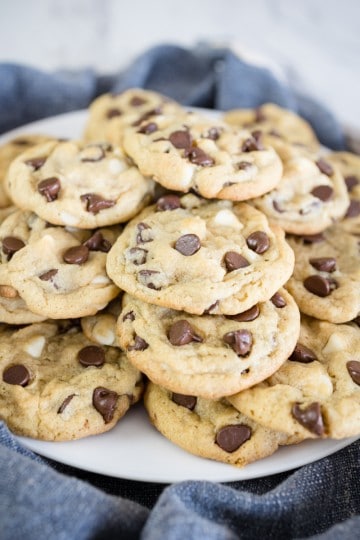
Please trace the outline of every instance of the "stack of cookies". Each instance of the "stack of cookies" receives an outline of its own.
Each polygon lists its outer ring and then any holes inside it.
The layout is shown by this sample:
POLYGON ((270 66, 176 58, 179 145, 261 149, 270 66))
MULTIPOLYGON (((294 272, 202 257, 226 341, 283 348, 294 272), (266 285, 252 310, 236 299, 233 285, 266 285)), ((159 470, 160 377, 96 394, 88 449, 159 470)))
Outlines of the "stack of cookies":
POLYGON ((359 284, 360 158, 348 153, 325 154, 308 124, 299 117, 270 103, 254 110, 229 111, 222 117, 191 111, 155 92, 133 89, 118 95, 103 95, 92 104, 82 141, 70 141, 24 136, 0 148, 0 203, 4 209, 0 229, 0 370, 0 415, 15 433, 48 440, 69 440, 109 430, 142 395, 151 422, 166 438, 197 455, 240 466, 269 455, 281 445, 297 443, 308 438, 341 438, 360 434, 359 284))

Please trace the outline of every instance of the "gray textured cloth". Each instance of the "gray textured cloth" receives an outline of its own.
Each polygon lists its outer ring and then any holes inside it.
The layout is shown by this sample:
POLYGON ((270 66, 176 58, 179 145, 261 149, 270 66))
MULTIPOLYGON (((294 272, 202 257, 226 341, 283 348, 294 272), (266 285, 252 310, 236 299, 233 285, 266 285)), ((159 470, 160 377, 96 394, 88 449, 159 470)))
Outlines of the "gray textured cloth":
MULTIPOLYGON (((253 480, 222 485, 208 482, 187 482, 166 486, 109 478, 64 466, 41 458, 20 446, 4 425, 0 425, 0 540, 39 540, 126 539, 130 538, 178 540, 189 539, 203 540, 258 539, 320 538, 328 540, 360 538, 360 503, 359 468, 360 446, 358 442, 332 456, 306 466, 294 472, 253 480)), ((45 73, 25 66, 0 63, 0 133, 34 120, 86 107, 98 95, 106 91, 116 92, 135 86, 156 90, 168 95, 187 105, 215 108, 223 110, 236 107, 252 107, 271 101, 297 111, 310 121, 322 142, 333 149, 343 148, 343 132, 329 111, 308 97, 298 95, 296 90, 284 85, 270 71, 243 62, 229 50, 200 47, 190 51, 170 44, 153 48, 142 55, 130 66, 119 74, 99 78, 93 71, 45 73)))

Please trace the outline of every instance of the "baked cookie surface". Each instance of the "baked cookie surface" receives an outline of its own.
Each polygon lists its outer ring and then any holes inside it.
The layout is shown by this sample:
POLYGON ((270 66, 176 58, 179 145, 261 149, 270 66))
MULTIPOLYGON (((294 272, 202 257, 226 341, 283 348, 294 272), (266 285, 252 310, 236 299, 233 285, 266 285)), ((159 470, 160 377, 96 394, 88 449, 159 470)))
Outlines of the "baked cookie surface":
POLYGON ((63 322, 57 324, 53 322, 34 324, 16 331, 12 329, 1 329, 0 334, 0 416, 16 434, 46 440, 60 441, 75 439, 104 432, 112 428, 125 413, 131 405, 140 399, 142 392, 141 374, 128 362, 125 355, 117 348, 93 345, 71 321, 63 322))
POLYGON ((220 401, 214 401, 187 395, 175 394, 149 382, 144 399, 144 403, 152 423, 169 440, 192 454, 242 467, 249 463, 270 455, 276 451, 279 445, 285 443, 287 437, 282 434, 273 432, 258 425, 244 416, 227 403, 220 401))
POLYGON ((262 425, 285 432, 289 435, 304 438, 329 437, 339 439, 360 434, 360 329, 345 325, 336 325, 307 318, 303 318, 299 342, 290 358, 277 372, 264 382, 229 398, 232 405, 262 425))
POLYGON ((246 130, 238 130, 219 121, 213 120, 198 114, 190 113, 180 119, 172 117, 157 120, 137 129, 128 129, 125 133, 123 142, 125 151, 129 154, 144 175, 152 177, 163 186, 172 190, 187 192, 191 189, 203 197, 243 201, 272 190, 279 183, 282 173, 282 162, 272 147, 264 145, 257 132, 250 133, 246 130))
POLYGON ((217 399, 249 387, 263 380, 276 371, 292 352, 297 341, 300 329, 300 317, 298 309, 292 297, 284 290, 280 290, 271 300, 255 305, 249 310, 232 316, 210 315, 197 316, 145 303, 127 295, 123 299, 123 308, 118 320, 118 338, 120 345, 126 352, 130 361, 152 381, 175 392, 192 394, 211 399, 217 399))
POLYGON ((233 204, 227 201, 209 202, 190 194, 180 198, 173 195, 163 197, 153 206, 147 208, 128 224, 108 254, 107 263, 108 274, 120 288, 146 302, 198 314, 209 311, 213 314, 234 314, 252 307, 256 302, 268 300, 289 278, 293 269, 293 254, 284 238, 284 232, 276 226, 270 228, 265 215, 245 203, 233 204))
POLYGON ((74 141, 59 142, 55 141, 35 147, 22 154, 10 166, 6 181, 8 191, 17 206, 23 209, 33 211, 51 224, 89 229, 125 222, 136 214, 150 201, 155 184, 141 175, 137 168, 129 164, 121 150, 108 144, 93 144, 87 145, 74 141))
POLYGON ((12 287, 20 298, 25 302, 27 309, 38 315, 55 319, 72 318, 95 314, 99 310, 104 308, 119 292, 107 275, 105 270, 106 254, 116 236, 114 229, 102 229, 95 232, 50 226, 43 220, 32 213, 19 210, 7 218, 0 226, 0 285, 12 287))

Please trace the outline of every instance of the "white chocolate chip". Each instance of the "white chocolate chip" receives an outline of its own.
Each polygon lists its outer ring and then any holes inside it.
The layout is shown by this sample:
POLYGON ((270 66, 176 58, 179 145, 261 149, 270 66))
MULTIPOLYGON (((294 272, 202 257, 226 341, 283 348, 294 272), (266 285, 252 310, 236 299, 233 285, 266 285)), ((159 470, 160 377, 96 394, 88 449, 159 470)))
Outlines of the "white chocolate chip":
POLYGON ((345 342, 344 337, 340 334, 335 332, 331 335, 322 351, 324 355, 325 354, 329 354, 331 353, 343 351, 345 346, 345 342))
POLYGON ((106 284, 110 283, 110 279, 107 276, 103 275, 96 275, 91 282, 91 284, 106 284))
POLYGON ((120 173, 121 172, 126 169, 126 164, 118 159, 112 158, 114 159, 110 159, 108 163, 108 168, 110 173, 115 175, 120 173))
POLYGON ((30 355, 35 358, 39 358, 41 356, 45 343, 45 338, 46 337, 37 335, 38 336, 34 336, 28 340, 24 347, 24 351, 28 353, 30 355))
POLYGON ((93 330, 93 334, 96 341, 100 344, 107 345, 111 345, 114 343, 115 339, 115 334, 113 330, 106 324, 102 324, 102 321, 99 321, 99 323, 95 325, 94 329, 93 330))
POLYGON ((60 215, 60 217, 64 224, 68 226, 75 226, 79 223, 79 219, 76 217, 66 212, 61 212, 60 215))
POLYGON ((224 209, 217 212, 217 213, 213 219, 214 224, 217 225, 223 226, 227 226, 239 229, 243 228, 243 226, 236 216, 235 215, 230 209, 224 209))

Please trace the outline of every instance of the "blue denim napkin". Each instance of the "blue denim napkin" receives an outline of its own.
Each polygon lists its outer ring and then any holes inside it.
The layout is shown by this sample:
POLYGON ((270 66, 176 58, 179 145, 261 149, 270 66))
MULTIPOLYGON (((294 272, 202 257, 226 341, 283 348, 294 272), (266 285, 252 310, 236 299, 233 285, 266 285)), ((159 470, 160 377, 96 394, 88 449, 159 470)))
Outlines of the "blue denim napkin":
MULTIPOLYGON (((41 458, 21 446, 4 425, 0 423, 0 540, 38 540, 44 538, 51 540, 114 539, 178 540, 189 539, 204 540, 316 538, 330 540, 360 538, 360 496, 359 473, 360 441, 334 455, 290 473, 225 485, 206 482, 187 482, 166 486, 113 479, 74 469, 41 458)), ((280 82, 269 70, 251 65, 241 60, 230 50, 204 47, 188 50, 172 45, 153 47, 121 73, 99 77, 92 71, 45 73, 29 67, 11 64, 0 64, 0 133, 37 119, 87 107, 96 96, 107 91, 119 91, 136 86, 160 91, 187 105, 215 108, 222 110, 238 107, 253 107, 269 100, 297 111, 310 121, 321 141, 330 148, 341 149, 345 145, 341 128, 330 112, 309 97, 299 95, 296 90, 280 82)))
POLYGON ((334 149, 344 149, 344 137, 340 125, 326 107, 307 96, 300 95, 295 89, 279 80, 269 69, 252 65, 242 60, 229 49, 214 48, 199 46, 191 51, 174 45, 159 45, 149 50, 138 58, 125 71, 109 76, 97 76, 92 70, 88 69, 77 72, 61 71, 49 74, 26 66, 11 64, 0 64, 0 133, 34 120, 78 109, 86 108, 97 95, 109 91, 119 92, 131 87, 142 87, 161 92, 189 106, 209 107, 224 110, 241 107, 255 107, 265 102, 272 102, 298 112, 311 123, 318 137, 323 144, 334 149))

